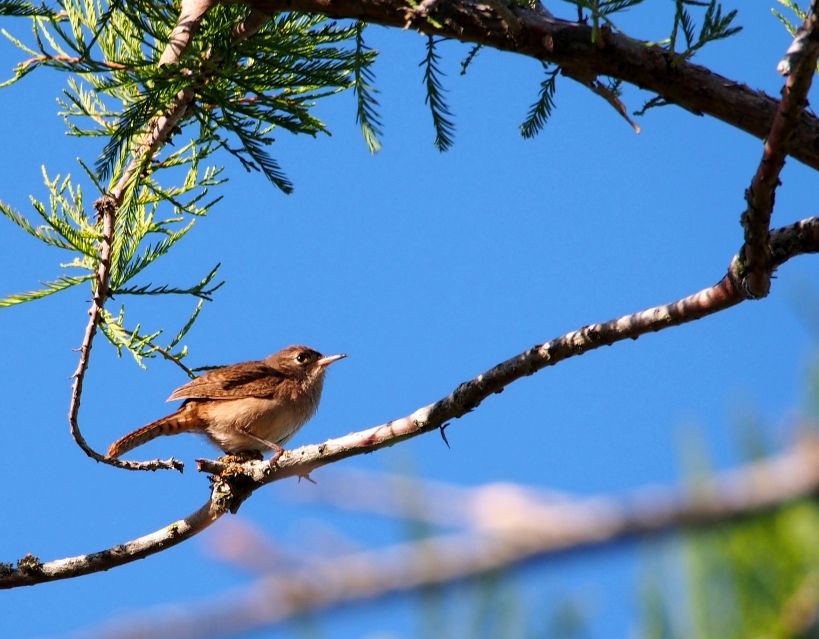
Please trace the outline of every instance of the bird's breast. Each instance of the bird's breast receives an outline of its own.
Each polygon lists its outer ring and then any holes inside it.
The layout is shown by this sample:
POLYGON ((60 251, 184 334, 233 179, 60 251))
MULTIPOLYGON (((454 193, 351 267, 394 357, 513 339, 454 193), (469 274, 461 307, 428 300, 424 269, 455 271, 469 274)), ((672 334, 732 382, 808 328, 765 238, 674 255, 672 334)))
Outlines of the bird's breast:
POLYGON ((291 398, 266 398, 246 397, 246 398, 207 400, 205 409, 208 435, 225 451, 256 450, 264 448, 257 439, 247 437, 246 433, 250 433, 256 438, 282 445, 314 414, 318 403, 305 397, 295 401, 291 398))

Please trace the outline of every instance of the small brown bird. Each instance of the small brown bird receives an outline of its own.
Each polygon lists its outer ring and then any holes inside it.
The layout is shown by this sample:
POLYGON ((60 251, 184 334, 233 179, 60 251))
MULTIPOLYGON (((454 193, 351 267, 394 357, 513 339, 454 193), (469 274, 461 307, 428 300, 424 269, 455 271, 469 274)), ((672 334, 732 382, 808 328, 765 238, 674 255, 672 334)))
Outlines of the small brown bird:
POLYGON ((106 456, 114 458, 159 436, 190 432, 201 432, 226 453, 274 450, 273 462, 284 452, 282 446, 311 418, 318 408, 327 366, 347 355, 324 356, 307 346, 295 345, 286 348, 262 360, 245 362, 212 370, 173 391, 168 401, 185 400, 177 411, 128 434, 111 445, 106 456))

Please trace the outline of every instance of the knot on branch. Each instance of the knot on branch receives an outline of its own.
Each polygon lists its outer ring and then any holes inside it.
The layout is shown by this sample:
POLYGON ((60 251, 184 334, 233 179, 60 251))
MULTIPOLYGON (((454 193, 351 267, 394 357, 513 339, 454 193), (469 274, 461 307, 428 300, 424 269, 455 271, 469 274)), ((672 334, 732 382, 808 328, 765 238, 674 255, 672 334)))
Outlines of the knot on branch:
POLYGON ((755 247, 746 243, 739 252, 734 276, 739 289, 745 299, 755 300, 764 298, 769 294, 771 286, 771 277, 774 270, 772 262, 770 245, 766 243, 767 250, 763 252, 757 251, 755 247))
POLYGON ((43 565, 39 558, 30 553, 28 553, 17 561, 17 570, 22 573, 29 575, 37 574, 42 572, 43 565))
POLYGON ((257 485, 248 474, 240 473, 231 474, 225 473, 210 475, 211 487, 211 503, 217 512, 229 512, 236 515, 242 503, 250 496, 257 485))
POLYGON ((197 459, 197 466, 200 472, 210 473, 211 491, 211 504, 219 512, 230 512, 235 515, 242 503, 258 488, 262 485, 264 479, 270 476, 276 470, 268 463, 264 461, 259 453, 249 455, 227 455, 217 460, 197 459))
POLYGON ((475 409, 480 403, 480 396, 483 390, 484 383, 481 375, 477 379, 462 383, 451 393, 451 399, 457 412, 461 415, 468 413, 475 409))
POLYGON ((96 223, 99 223, 104 220, 108 216, 112 216, 116 213, 117 203, 115 199, 110 194, 105 194, 93 202, 94 208, 96 212, 96 223))

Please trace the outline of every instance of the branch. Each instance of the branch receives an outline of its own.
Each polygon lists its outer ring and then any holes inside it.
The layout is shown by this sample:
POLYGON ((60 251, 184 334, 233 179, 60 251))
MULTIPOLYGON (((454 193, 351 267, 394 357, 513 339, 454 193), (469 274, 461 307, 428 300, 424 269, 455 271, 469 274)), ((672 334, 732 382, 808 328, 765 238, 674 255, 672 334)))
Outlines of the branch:
POLYGON ((106 624, 106 631, 85 635, 118 639, 234 636, 287 621, 296 616, 437 585, 442 585, 527 563, 678 530, 712 526, 764 513, 816 494, 819 489, 819 441, 807 438, 791 451, 720 474, 699 485, 692 495, 671 487, 645 487, 620 497, 602 496, 554 504, 531 498, 533 491, 516 490, 518 513, 507 524, 478 534, 462 533, 443 535, 381 549, 321 559, 309 558, 304 568, 286 570, 267 575, 245 589, 181 610, 176 606, 173 615, 163 618, 144 613, 117 624, 106 624))
POLYGON ((809 90, 819 54, 819 1, 814 0, 805 22, 799 29, 784 58, 778 66, 778 70, 788 77, 782 92, 782 97, 774 117, 770 132, 765 142, 762 158, 746 194, 747 208, 740 218, 745 231, 745 244, 742 251, 746 272, 743 285, 749 295, 756 298, 764 297, 769 293, 771 272, 770 261, 769 228, 774 205, 775 193, 791 140, 807 103, 806 97, 809 90))
MULTIPOLYGON (((597 43, 592 43, 592 28, 583 24, 556 20, 535 9, 519 6, 509 7, 518 21, 513 29, 482 0, 452 0, 430 4, 425 16, 415 16, 413 2, 401 0, 245 0, 251 6, 264 12, 293 11, 321 14, 336 18, 351 18, 388 26, 404 28, 409 17, 411 26, 418 31, 513 52, 560 65, 566 74, 586 85, 599 75, 620 79, 652 92, 696 114, 708 114, 760 139, 768 137, 779 102, 758 91, 684 60, 665 49, 602 28, 597 43)), ((802 113, 786 152, 808 166, 819 170, 819 119, 809 113, 802 113)))
POLYGON ((85 67, 90 64, 96 65, 113 70, 131 70, 128 65, 106 60, 92 60, 77 56, 61 55, 53 55, 41 54, 23 61, 18 65, 21 69, 40 64, 52 62, 62 63, 68 65, 78 65, 77 73, 87 72, 85 67))
MULTIPOLYGON (((197 459, 199 470, 211 473, 242 473, 258 487, 287 476, 306 476, 314 469, 351 456, 372 452, 418 435, 447 427, 450 420, 460 418, 475 409, 490 395, 501 392, 512 382, 569 358, 627 339, 635 339, 644 334, 692 321, 736 305, 744 299, 736 278, 735 259, 728 274, 717 284, 670 304, 655 307, 603 323, 589 325, 521 353, 468 381, 461 384, 449 395, 406 416, 369 429, 326 441, 320 445, 307 446, 284 453, 272 467, 268 461, 249 462, 240 467, 228 463, 197 459)), ((815 218, 817 231, 819 229, 819 218, 815 218)), ((816 247, 819 251, 819 232, 816 247)))
POLYGON ((14 569, 8 565, 0 565, 0 589, 26 586, 108 570, 114 567, 140 559, 174 546, 199 533, 214 522, 226 512, 212 497, 208 502, 189 516, 171 523, 156 531, 133 540, 93 553, 42 563, 30 554, 19 561, 14 569))
POLYGON ((210 9, 217 4, 218 0, 182 0, 180 4, 180 13, 176 23, 169 37, 168 42, 159 59, 158 66, 177 63, 187 47, 198 30, 203 18, 210 9))
MULTIPOLYGON (((418 409, 410 415, 367 430, 285 452, 274 465, 264 461, 253 461, 242 464, 198 459, 199 470, 215 474, 209 516, 214 519, 229 511, 235 513, 246 498, 263 485, 291 476, 306 476, 314 469, 351 456, 369 453, 426 432, 445 428, 450 420, 470 412, 491 394, 500 392, 514 381, 563 360, 613 343, 695 320, 737 304, 745 299, 737 281, 738 258, 734 258, 728 272, 718 284, 670 304, 656 307, 604 323, 587 326, 535 347, 502 363, 458 387, 447 397, 418 409)), ((43 564, 39 571, 30 572, 25 566, 0 570, 0 589, 72 577, 112 568, 163 550, 167 546, 179 541, 173 524, 167 528, 139 539, 138 552, 103 551, 107 562, 103 565, 87 561, 88 555, 43 564)), ((812 217, 771 233, 771 255, 776 266, 799 254, 819 252, 819 217, 812 217)), ((200 521, 207 506, 184 521, 200 521)), ((184 533, 186 538, 199 531, 193 529, 184 533)))
POLYGON ((71 434, 78 446, 90 457, 99 462, 133 470, 156 470, 160 468, 182 470, 182 463, 174 459, 139 462, 110 459, 93 449, 86 441, 81 431, 78 418, 85 374, 89 365, 91 349, 105 301, 109 294, 111 252, 113 244, 116 212, 119 202, 111 196, 105 196, 94 202, 98 217, 102 222, 102 237, 100 242, 99 263, 95 279, 96 281, 89 316, 80 350, 80 356, 77 368, 73 374, 74 378, 68 416, 71 434))
POLYGON ((241 481, 235 482, 214 477, 208 502, 187 517, 173 522, 152 533, 97 552, 42 563, 30 554, 18 560, 16 566, 0 563, 0 589, 27 586, 104 571, 141 559, 176 545, 196 535, 227 513, 231 504, 244 498, 241 481))
MULTIPOLYGON (((312 470, 347 457, 369 453, 423 433, 446 428, 450 420, 459 418, 472 411, 490 395, 501 392, 511 383, 561 361, 611 344, 693 321, 726 309, 748 299, 738 283, 740 260, 735 256, 726 274, 717 284, 672 303, 651 308, 607 322, 585 326, 551 341, 536 346, 459 385, 451 394, 406 416, 369 429, 326 441, 322 444, 306 446, 285 452, 273 466, 267 461, 253 461, 240 465, 208 460, 196 460, 200 471, 237 477, 242 475, 249 482, 248 495, 262 485, 290 476, 307 476, 312 470)), ((819 252, 819 217, 812 217, 775 231, 771 236, 771 252, 774 265, 778 266, 798 254, 819 252)), ((231 509, 238 509, 240 503, 235 503, 231 509)))

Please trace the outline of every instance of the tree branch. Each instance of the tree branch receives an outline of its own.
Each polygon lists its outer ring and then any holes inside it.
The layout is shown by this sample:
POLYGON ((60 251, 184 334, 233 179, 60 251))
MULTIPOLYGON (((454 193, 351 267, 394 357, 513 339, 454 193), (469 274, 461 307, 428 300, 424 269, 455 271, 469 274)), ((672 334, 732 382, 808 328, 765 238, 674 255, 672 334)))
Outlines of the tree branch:
POLYGON ((692 495, 671 487, 645 487, 620 497, 602 496, 553 504, 532 498, 533 491, 516 490, 518 516, 482 533, 459 533, 435 536, 382 549, 320 559, 310 557, 303 569, 278 570, 229 597, 222 593, 216 599, 182 610, 176 607, 172 616, 160 617, 143 613, 115 625, 108 623, 105 631, 84 636, 112 639, 233 636, 287 621, 299 615, 372 600, 433 585, 442 585, 532 562, 678 530, 713 526, 757 515, 815 495, 819 489, 819 441, 807 438, 791 451, 720 474, 698 486, 692 495))
POLYGON ((26 586, 104 571, 151 555, 176 545, 199 533, 214 522, 225 512, 213 498, 189 516, 171 523, 156 531, 133 540, 96 552, 42 563, 28 555, 29 561, 20 560, 14 568, 8 565, 0 565, 0 589, 26 586))
POLYGON ((235 502, 243 490, 241 478, 235 481, 214 478, 209 499, 203 506, 185 518, 172 522, 156 531, 101 551, 42 563, 35 557, 28 555, 18 560, 16 566, 0 563, 0 589, 7 589, 80 576, 106 570, 141 559, 176 545, 196 535, 229 511, 229 506, 235 502))
MULTIPOLYGON (((336 18, 352 18, 386 26, 405 28, 408 18, 411 27, 425 34, 433 34, 513 52, 560 65, 565 73, 586 85, 598 75, 620 79, 652 92, 698 115, 707 114, 761 139, 768 137, 778 106, 778 100, 681 58, 666 49, 602 28, 597 43, 592 43, 592 28, 583 24, 557 20, 535 9, 519 6, 509 7, 518 21, 513 29, 491 8, 491 4, 480 0, 451 0, 433 3, 422 17, 414 15, 413 2, 395 0, 245 0, 251 6, 264 12, 293 11, 321 14, 336 18)), ((802 112, 786 150, 791 156, 813 168, 819 169, 819 120, 812 113, 802 112)))
POLYGON ((102 222, 102 235, 99 251, 99 265, 96 273, 93 298, 88 312, 89 318, 81 345, 78 365, 73 375, 74 379, 68 417, 71 435, 83 451, 94 460, 120 468, 132 470, 182 469, 184 464, 174 459, 137 462, 109 458, 98 452, 89 445, 82 434, 79 424, 79 414, 84 378, 89 366, 92 346, 105 303, 110 295, 110 264, 115 232, 117 212, 131 179, 140 169, 159 149, 170 136, 173 129, 181 118, 194 94, 192 90, 188 98, 185 89, 178 94, 169 114, 152 119, 151 129, 146 136, 147 140, 137 150, 120 178, 108 194, 95 201, 98 219, 102 222))
POLYGON ((788 76, 782 91, 782 97, 774 117, 770 132, 765 142, 762 157, 750 186, 745 195, 747 208, 740 218, 745 231, 745 244, 742 251, 746 271, 743 286, 749 295, 756 298, 764 297, 769 293, 771 276, 769 230, 780 173, 784 167, 787 150, 791 145, 791 139, 807 104, 807 96, 819 56, 819 1, 814 0, 804 23, 797 32, 794 40, 778 67, 781 73, 788 76))
POLYGON ((158 65, 161 66, 178 62, 183 52, 189 45, 200 26, 203 18, 210 9, 217 4, 218 0, 182 0, 180 4, 180 13, 176 23, 169 37, 168 42, 160 57, 158 65))
POLYGON ((91 447, 85 439, 81 431, 78 419, 84 380, 89 364, 92 345, 105 302, 109 294, 111 252, 113 244, 116 212, 119 202, 111 196, 104 196, 95 202, 98 218, 102 223, 102 237, 100 243, 99 261, 89 316, 80 350, 80 356, 77 368, 74 373, 68 418, 71 434, 77 444, 88 456, 97 461, 132 470, 154 470, 162 468, 171 468, 182 471, 182 463, 174 459, 139 462, 109 459, 91 447))
MULTIPOLYGON (((264 461, 252 461, 241 464, 222 461, 198 460, 199 470, 215 474, 210 503, 182 522, 200 522, 183 528, 186 539, 208 525, 202 523, 206 511, 211 522, 228 511, 235 513, 247 497, 263 485, 291 476, 307 476, 314 469, 351 456, 369 453, 421 434, 446 427, 449 420, 464 416, 492 394, 497 393, 516 380, 564 360, 613 343, 695 320, 737 304, 746 299, 737 283, 738 258, 734 258, 727 273, 719 283, 673 303, 652 308, 603 323, 583 327, 556 339, 534 347, 458 386, 451 394, 404 417, 363 431, 285 452, 274 465, 264 461)), ((122 565, 160 551, 180 541, 176 523, 168 527, 117 548, 125 548, 51 562, 32 572, 25 564, 0 570, 0 589, 77 576, 122 565), (102 554, 105 562, 96 561, 102 554)), ((812 217, 771 233, 771 256, 776 267, 798 254, 819 252, 819 217, 812 217)))
MULTIPOLYGON (((621 341, 689 322, 731 307, 747 299, 738 283, 739 257, 734 257, 726 275, 717 284, 675 302, 651 308, 607 322, 586 326, 553 340, 534 347, 461 384, 449 395, 406 416, 369 429, 326 441, 322 444, 307 446, 285 452, 273 466, 267 461, 252 461, 241 465, 208 460, 196 460, 200 471, 237 477, 242 475, 249 482, 248 495, 261 486, 288 476, 306 476, 314 469, 351 456, 372 452, 426 432, 445 428, 450 420, 459 418, 473 410, 490 395, 502 392, 505 387, 515 381, 561 361, 621 341)), ((819 217, 813 217, 780 229, 771 235, 771 251, 774 266, 780 265, 795 255, 819 251, 819 217)), ((234 503, 230 509, 238 509, 240 503, 234 503)))

